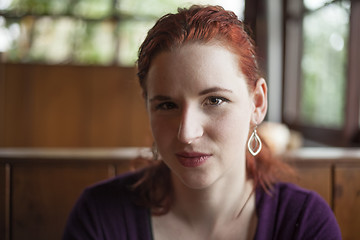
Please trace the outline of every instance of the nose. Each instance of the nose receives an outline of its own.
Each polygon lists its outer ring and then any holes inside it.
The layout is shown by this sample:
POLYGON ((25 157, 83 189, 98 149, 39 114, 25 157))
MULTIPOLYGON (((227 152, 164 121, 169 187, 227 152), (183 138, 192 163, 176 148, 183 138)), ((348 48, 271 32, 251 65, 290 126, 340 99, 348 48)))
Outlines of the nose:
POLYGON ((202 122, 200 110, 195 109, 197 108, 186 107, 183 111, 182 113, 178 131, 178 140, 182 142, 182 143, 189 144, 196 140, 197 139, 203 136, 203 124, 202 122))

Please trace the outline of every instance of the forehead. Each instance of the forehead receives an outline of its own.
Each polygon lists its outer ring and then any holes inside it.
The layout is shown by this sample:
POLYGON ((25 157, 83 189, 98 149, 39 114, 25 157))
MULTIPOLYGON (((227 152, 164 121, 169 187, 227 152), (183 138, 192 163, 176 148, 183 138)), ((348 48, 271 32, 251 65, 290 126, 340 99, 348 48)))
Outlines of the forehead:
POLYGON ((170 85, 174 87, 178 86, 183 87, 188 86, 200 88, 204 88, 210 85, 228 85, 232 87, 240 84, 241 86, 245 83, 245 79, 242 74, 239 65, 239 61, 237 56, 226 48, 220 45, 213 43, 209 44, 191 43, 175 48, 170 51, 166 51, 159 54, 154 58, 150 67, 147 78, 147 87, 148 91, 153 90, 158 86, 162 86, 162 87, 170 85))

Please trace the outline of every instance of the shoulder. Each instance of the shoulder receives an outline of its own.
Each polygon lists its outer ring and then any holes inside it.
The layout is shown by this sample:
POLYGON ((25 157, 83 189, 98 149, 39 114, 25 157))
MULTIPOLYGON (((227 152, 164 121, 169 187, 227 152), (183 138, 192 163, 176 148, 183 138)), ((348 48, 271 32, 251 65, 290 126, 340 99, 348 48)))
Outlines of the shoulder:
POLYGON ((107 236, 108 239, 146 239, 150 235, 150 231, 148 221, 149 210, 136 204, 136 194, 133 190, 132 187, 142 175, 142 172, 136 172, 134 173, 127 173, 109 180, 103 181, 96 184, 85 189, 76 203, 68 219, 66 227, 64 232, 63 239, 102 239, 102 236, 107 236))
MULTIPOLYGON (((89 206, 89 210, 92 210, 100 218, 110 219, 111 218, 126 218, 130 217, 138 212, 144 213, 148 210, 138 205, 138 195, 134 188, 134 184, 142 177, 143 173, 142 171, 138 172, 129 172, 110 179, 95 184, 85 189, 78 200, 78 203, 74 206, 76 207, 80 205, 89 206)), ((120 219, 116 220, 120 222, 120 219)))
POLYGON ((307 190, 290 183, 276 183, 268 194, 258 187, 257 192, 256 204, 259 222, 259 227, 266 229, 266 231, 277 239, 284 239, 288 238, 295 239, 341 239, 340 231, 334 215, 328 204, 324 201, 320 195, 313 191, 307 190))
POLYGON ((93 198, 106 200, 104 199, 108 198, 126 198, 134 196, 134 192, 131 187, 141 178, 143 172, 129 172, 124 174, 123 174, 113 178, 99 182, 93 185, 86 188, 81 196, 88 198, 93 198))
POLYGON ((284 207, 289 207, 297 209, 301 209, 305 203, 306 206, 311 202, 317 202, 322 205, 324 204, 326 205, 325 201, 320 197, 320 195, 313 191, 308 190, 300 187, 294 184, 288 183, 278 183, 272 186, 274 187, 270 191, 270 196, 273 200, 278 202, 279 206, 284 207))
POLYGON ((309 199, 315 200, 321 202, 323 202, 322 198, 316 193, 299 187, 296 185, 289 183, 278 183, 273 185, 271 189, 266 192, 260 186, 256 190, 256 205, 258 210, 264 211, 268 210, 271 206, 272 209, 276 208, 277 209, 285 209, 290 208, 293 210, 298 210, 302 209, 303 205, 306 204, 309 199))

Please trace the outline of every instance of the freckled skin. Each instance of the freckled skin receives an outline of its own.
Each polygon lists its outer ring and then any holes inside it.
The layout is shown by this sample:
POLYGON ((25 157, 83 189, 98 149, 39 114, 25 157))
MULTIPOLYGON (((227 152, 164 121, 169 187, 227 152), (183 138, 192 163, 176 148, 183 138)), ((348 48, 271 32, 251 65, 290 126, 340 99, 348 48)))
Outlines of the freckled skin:
POLYGON ((246 143, 249 132, 250 121, 255 108, 252 97, 249 93, 246 82, 238 67, 238 59, 234 54, 222 46, 214 44, 205 44, 192 43, 170 51, 160 53, 152 62, 147 78, 147 90, 148 94, 147 105, 153 135, 162 159, 169 167, 173 175, 173 179, 192 189, 206 189, 220 182, 225 185, 244 180, 246 174, 245 165, 245 159, 246 143), (204 163, 196 167, 185 167, 179 161, 176 154, 183 151, 190 152, 199 152, 211 155, 204 163))

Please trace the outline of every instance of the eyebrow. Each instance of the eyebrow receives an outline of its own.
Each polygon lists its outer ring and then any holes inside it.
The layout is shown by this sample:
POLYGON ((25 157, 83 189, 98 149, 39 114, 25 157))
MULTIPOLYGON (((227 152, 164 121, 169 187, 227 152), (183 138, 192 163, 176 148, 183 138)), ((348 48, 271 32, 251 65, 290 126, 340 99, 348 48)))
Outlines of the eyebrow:
POLYGON ((204 95, 215 92, 225 92, 234 93, 231 90, 219 87, 211 87, 213 88, 209 88, 204 90, 199 93, 199 95, 204 95))
POLYGON ((155 96, 149 100, 150 102, 157 101, 166 101, 172 99, 168 96, 161 95, 157 95, 155 96))
MULTIPOLYGON (((204 90, 200 92, 199 91, 199 96, 204 95, 211 93, 218 92, 225 92, 234 93, 231 90, 219 87, 213 87, 204 90)), ((157 95, 155 96, 149 100, 150 102, 157 101, 166 101, 171 100, 171 97, 163 95, 157 95)))

